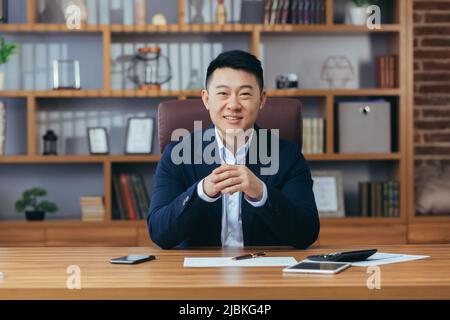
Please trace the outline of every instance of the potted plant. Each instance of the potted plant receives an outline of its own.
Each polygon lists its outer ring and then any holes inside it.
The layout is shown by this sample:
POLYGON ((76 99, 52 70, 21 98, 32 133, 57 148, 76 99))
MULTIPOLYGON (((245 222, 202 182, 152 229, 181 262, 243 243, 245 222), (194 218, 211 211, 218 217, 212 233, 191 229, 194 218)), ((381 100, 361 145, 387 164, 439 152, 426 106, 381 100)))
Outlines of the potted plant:
POLYGON ((15 202, 15 207, 17 212, 24 212, 25 210, 26 219, 30 221, 40 221, 44 219, 46 212, 50 213, 57 212, 58 208, 54 203, 47 201, 42 201, 38 203, 37 198, 42 197, 47 195, 47 191, 42 188, 34 188, 27 190, 22 194, 22 198, 15 202))
POLYGON ((351 24, 356 25, 362 25, 366 24, 367 16, 367 9, 369 5, 374 5, 377 1, 375 0, 351 0, 351 2, 349 2, 348 11, 348 19, 351 24))
POLYGON ((3 90, 4 86, 4 74, 2 65, 8 62, 9 59, 12 54, 14 54, 17 47, 17 45, 12 43, 6 43, 5 39, 1 37, 0 38, 0 90, 3 90))

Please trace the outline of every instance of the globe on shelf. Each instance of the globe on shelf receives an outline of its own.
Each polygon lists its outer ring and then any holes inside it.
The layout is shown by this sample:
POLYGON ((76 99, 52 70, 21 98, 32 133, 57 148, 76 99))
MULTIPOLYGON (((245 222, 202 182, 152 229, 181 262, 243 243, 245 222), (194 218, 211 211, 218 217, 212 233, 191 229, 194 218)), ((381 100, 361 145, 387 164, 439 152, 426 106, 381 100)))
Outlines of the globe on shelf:
POLYGON ((354 72, 353 67, 351 63, 346 56, 338 55, 333 55, 328 57, 325 61, 322 66, 321 75, 321 80, 326 81, 330 88, 346 88, 349 82, 354 79, 354 72))
POLYGON ((166 17, 162 14, 155 14, 152 19, 152 24, 160 26, 167 25, 167 21, 166 17))
POLYGON ((131 63, 127 71, 127 78, 138 86, 139 90, 161 90, 161 85, 171 80, 171 69, 169 59, 165 56, 161 54, 161 49, 156 46, 154 47, 145 47, 139 48, 137 53, 132 58, 131 63))
POLYGON ((218 24, 226 24, 227 22, 227 9, 224 3, 224 0, 217 0, 217 4, 215 14, 215 23, 218 24))

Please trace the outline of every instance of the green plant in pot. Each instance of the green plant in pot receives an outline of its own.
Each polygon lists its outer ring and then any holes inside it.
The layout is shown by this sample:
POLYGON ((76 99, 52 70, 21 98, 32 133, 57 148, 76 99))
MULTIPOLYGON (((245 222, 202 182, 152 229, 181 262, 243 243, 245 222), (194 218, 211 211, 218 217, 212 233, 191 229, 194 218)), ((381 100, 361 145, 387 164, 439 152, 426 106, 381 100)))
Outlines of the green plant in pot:
POLYGON ((25 212, 26 219, 30 221, 40 221, 44 219, 46 212, 51 213, 55 212, 59 209, 55 204, 49 201, 45 201, 38 202, 38 197, 43 197, 47 195, 47 191, 42 188, 33 188, 23 192, 22 198, 16 201, 15 206, 17 212, 25 212))
POLYGON ((371 0, 352 0, 352 1, 355 5, 357 7, 361 7, 373 4, 377 1, 371 0))
POLYGON ((0 37, 0 89, 1 91, 4 87, 4 79, 5 75, 4 74, 2 65, 6 64, 12 55, 16 52, 17 46, 16 44, 12 43, 6 43, 5 39, 2 37, 0 37))
POLYGON ((366 24, 367 16, 367 7, 371 5, 377 4, 377 0, 351 0, 350 5, 348 9, 349 19, 352 24, 357 25, 362 25, 366 24))

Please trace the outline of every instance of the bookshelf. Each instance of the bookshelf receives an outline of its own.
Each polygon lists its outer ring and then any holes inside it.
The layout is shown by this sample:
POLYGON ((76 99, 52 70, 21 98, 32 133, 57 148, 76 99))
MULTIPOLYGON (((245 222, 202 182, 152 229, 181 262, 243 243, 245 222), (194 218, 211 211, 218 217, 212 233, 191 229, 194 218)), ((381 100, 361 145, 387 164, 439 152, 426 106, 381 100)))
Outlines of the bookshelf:
MULTIPOLYGON (((172 1, 179 20, 164 26, 107 24, 85 25, 79 30, 68 30, 65 24, 38 23, 37 0, 21 0, 27 6, 24 21, 0 25, 0 34, 18 40, 70 41, 75 43, 87 39, 100 51, 92 53, 97 62, 98 81, 79 90, 52 90, 43 88, 25 89, 21 87, 0 91, 0 99, 9 101, 23 113, 23 124, 26 132, 22 149, 0 157, 0 171, 6 174, 8 181, 14 182, 14 176, 25 169, 37 182, 51 176, 53 168, 58 168, 59 172, 70 171, 74 167, 77 174, 75 186, 89 188, 84 168, 95 176, 97 186, 92 192, 105 196, 105 218, 103 222, 83 222, 78 218, 73 205, 67 209, 70 214, 40 222, 19 221, 17 215, 0 208, 0 245, 70 246, 77 245, 152 245, 148 238, 145 221, 122 221, 113 219, 114 199, 112 184, 112 174, 138 171, 143 173, 149 186, 160 155, 130 156, 119 153, 103 156, 92 156, 78 152, 49 157, 40 155, 41 115, 46 112, 53 113, 112 110, 124 116, 130 107, 136 112, 144 111, 155 117, 157 104, 163 100, 200 97, 200 90, 187 90, 180 88, 164 88, 159 91, 144 91, 126 87, 116 88, 112 58, 114 45, 132 41, 139 44, 146 37, 157 43, 167 38, 168 43, 214 41, 222 34, 224 51, 232 46, 249 50, 264 61, 269 96, 298 98, 302 101, 306 112, 316 112, 316 106, 326 119, 325 153, 305 155, 312 169, 344 169, 344 180, 349 177, 353 180, 349 193, 354 194, 346 199, 353 214, 344 218, 322 218, 319 244, 407 243, 409 222, 412 218, 411 159, 412 87, 412 32, 411 28, 412 6, 408 0, 389 1, 391 16, 379 29, 369 30, 364 26, 345 25, 336 14, 344 1, 326 0, 326 22, 318 25, 294 25, 286 24, 272 25, 231 23, 223 25, 211 24, 189 24, 187 18, 187 0, 172 1), (293 64, 297 46, 313 41, 326 50, 329 39, 338 39, 341 47, 358 45, 361 40, 375 48, 367 54, 371 57, 392 49, 399 57, 399 87, 382 89, 370 81, 351 89, 331 89, 319 87, 307 78, 299 90, 275 90, 273 78, 278 70, 271 70, 265 65, 279 65, 274 59, 278 55, 293 64), (336 103, 344 98, 351 101, 370 98, 387 98, 395 102, 397 121, 395 125, 398 149, 390 153, 342 154, 335 149, 335 122, 336 103), (379 173, 400 181, 400 217, 357 217, 354 189, 357 185, 352 167, 357 174, 373 176, 379 173), (298 42, 290 52, 279 50, 279 46, 289 47, 294 39, 298 42)), ((68 193, 73 183, 59 182, 68 193)), ((79 197, 72 196, 72 203, 79 201, 79 197)), ((0 187, 4 188, 7 182, 0 182, 0 187)), ((158 145, 154 142, 154 149, 157 153, 158 145)), ((9 199, 10 208, 15 199, 9 199)), ((50 200, 58 201, 49 195, 50 200)))

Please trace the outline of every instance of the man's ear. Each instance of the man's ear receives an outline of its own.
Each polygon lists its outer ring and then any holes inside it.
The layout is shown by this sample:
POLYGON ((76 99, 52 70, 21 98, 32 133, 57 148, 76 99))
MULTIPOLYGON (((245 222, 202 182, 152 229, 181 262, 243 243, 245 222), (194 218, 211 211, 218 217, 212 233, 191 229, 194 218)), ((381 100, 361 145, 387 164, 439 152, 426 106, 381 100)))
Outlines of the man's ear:
POLYGON ((263 90, 261 94, 260 104, 260 108, 258 109, 262 110, 265 105, 267 99, 267 95, 265 90, 263 90))
POLYGON ((209 95, 207 90, 205 89, 204 88, 201 92, 201 97, 204 105, 207 110, 209 110, 209 95))

